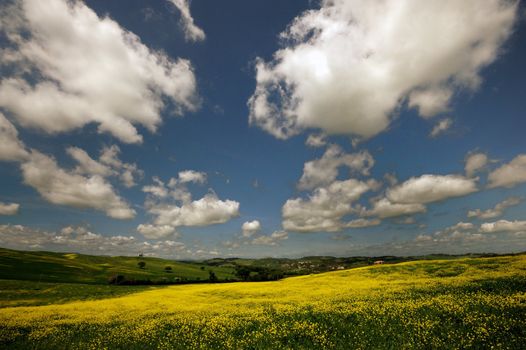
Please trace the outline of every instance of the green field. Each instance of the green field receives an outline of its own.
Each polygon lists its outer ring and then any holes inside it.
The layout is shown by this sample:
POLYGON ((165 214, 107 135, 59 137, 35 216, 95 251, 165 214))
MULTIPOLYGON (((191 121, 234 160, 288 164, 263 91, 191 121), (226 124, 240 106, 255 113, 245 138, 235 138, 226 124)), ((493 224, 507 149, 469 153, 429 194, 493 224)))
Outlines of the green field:
POLYGON ((198 281, 208 280, 211 269, 219 279, 225 279, 234 278, 232 267, 216 266, 212 267, 200 262, 183 262, 147 257, 122 257, 94 256, 70 253, 38 252, 28 252, 4 249, 0 248, 0 279, 10 279, 43 282, 77 283, 92 284, 107 284, 110 277, 114 275, 122 275, 129 279, 140 280, 150 280, 155 282, 198 281), (143 261, 147 264, 142 270, 138 265, 139 261, 143 261), (165 272, 166 265, 172 268, 171 272, 165 272))
POLYGON ((342 349, 524 349, 526 342, 526 255, 498 257, 428 260, 373 266, 295 277, 269 282, 247 282, 135 287, 48 283, 42 283, 35 289, 31 282, 5 280, 1 282, 4 300, 0 312, 0 348, 27 349, 342 349))

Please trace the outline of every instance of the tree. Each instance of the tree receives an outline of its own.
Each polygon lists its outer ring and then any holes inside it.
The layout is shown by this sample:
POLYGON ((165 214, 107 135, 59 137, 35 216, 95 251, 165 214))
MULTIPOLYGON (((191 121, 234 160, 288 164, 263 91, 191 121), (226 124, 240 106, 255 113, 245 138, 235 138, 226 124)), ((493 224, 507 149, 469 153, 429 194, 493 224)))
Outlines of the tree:
POLYGON ((137 265, 138 265, 139 268, 144 269, 146 265, 146 262, 142 261, 139 261, 137 265))
POLYGON ((170 266, 166 266, 164 269, 165 272, 167 273, 171 273, 172 271, 172 267, 170 266))
POLYGON ((217 282, 218 280, 217 276, 215 274, 211 269, 209 272, 209 281, 212 282, 217 282))
POLYGON ((125 276, 123 275, 113 275, 108 279, 108 283, 117 285, 122 284, 125 280, 125 276))
POLYGON ((249 279, 251 271, 251 269, 245 266, 236 266, 236 270, 235 275, 240 278, 244 281, 246 281, 249 279))

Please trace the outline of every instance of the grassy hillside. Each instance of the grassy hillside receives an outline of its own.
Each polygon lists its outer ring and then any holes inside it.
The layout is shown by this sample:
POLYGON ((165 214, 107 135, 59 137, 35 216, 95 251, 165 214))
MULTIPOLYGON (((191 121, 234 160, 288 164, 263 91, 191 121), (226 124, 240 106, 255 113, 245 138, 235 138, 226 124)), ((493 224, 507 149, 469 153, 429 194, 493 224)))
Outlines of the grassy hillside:
POLYGON ((354 257, 342 258, 317 256, 294 259, 274 258, 257 259, 223 258, 212 259, 200 262, 192 261, 176 261, 157 258, 141 257, 125 257, 93 256, 80 254, 47 252, 19 251, 0 248, 0 280, 21 280, 43 282, 98 284, 106 284, 111 276, 122 275, 128 280, 150 280, 154 282, 172 282, 183 281, 192 282, 209 280, 209 271, 213 271, 219 280, 244 279, 236 275, 236 269, 243 267, 250 270, 250 280, 274 279, 270 276, 294 276, 367 266, 372 264, 376 260, 383 260, 387 263, 395 263, 423 259, 457 259, 457 256, 397 257, 393 256, 377 257, 354 257), (146 263, 144 270, 137 265, 142 260, 146 263), (172 267, 170 272, 164 271, 167 266, 172 267))
POLYGON ((61 304, 74 301, 95 300, 115 297, 160 288, 162 286, 124 286, 104 284, 55 283, 53 282, 41 282, 17 280, 0 280, 0 308, 16 306, 32 306, 56 304, 61 304))
POLYGON ((200 280, 207 280, 209 276, 209 269, 213 271, 219 279, 233 278, 233 269, 228 267, 210 267, 203 263, 191 262, 182 262, 146 257, 122 257, 94 256, 78 254, 46 252, 28 252, 4 249, 0 249, 0 279, 13 280, 24 280, 42 282, 54 282, 100 284, 107 284, 110 276, 120 274, 129 279, 141 280, 164 281, 172 282, 178 280, 186 279, 191 281, 200 280), (144 269, 139 268, 138 262, 143 260, 146 264, 144 269), (166 265, 172 268, 171 272, 165 272, 166 265))
POLYGON ((485 257, 496 256, 493 254, 445 255, 440 255, 412 256, 409 257, 391 256, 365 257, 343 257, 321 256, 312 256, 293 259, 287 258, 273 258, 253 259, 231 258, 217 258, 204 261, 207 265, 214 266, 229 267, 233 268, 243 266, 256 270, 260 268, 281 272, 285 276, 293 276, 325 272, 343 269, 347 269, 372 265, 374 261, 381 260, 387 264, 421 260, 439 260, 454 259, 472 257, 485 257))
POLYGON ((73 348, 166 349, 239 349, 243 348, 260 349, 394 349, 407 348, 430 349, 465 349, 474 348, 523 349, 526 342, 526 255, 504 257, 419 261, 388 265, 382 265, 290 278, 274 282, 182 285, 159 288, 114 298, 32 307, 13 307, 0 309, 0 344, 15 349, 35 348, 52 349, 68 344, 73 348))

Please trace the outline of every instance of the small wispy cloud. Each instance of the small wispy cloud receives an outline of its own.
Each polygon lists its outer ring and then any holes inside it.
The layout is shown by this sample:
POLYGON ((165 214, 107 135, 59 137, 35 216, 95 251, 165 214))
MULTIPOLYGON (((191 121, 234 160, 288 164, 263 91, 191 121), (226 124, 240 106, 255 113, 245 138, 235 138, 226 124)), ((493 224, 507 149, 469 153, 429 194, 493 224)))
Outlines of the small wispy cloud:
POLYGON ((437 123, 432 130, 429 136, 434 138, 442 134, 448 130, 449 130, 453 123, 452 119, 450 118, 446 118, 437 123))
POLYGON ((194 20, 190 12, 190 4, 189 0, 169 0, 181 13, 181 24, 183 27, 186 41, 202 41, 207 37, 202 29, 195 25, 194 20))

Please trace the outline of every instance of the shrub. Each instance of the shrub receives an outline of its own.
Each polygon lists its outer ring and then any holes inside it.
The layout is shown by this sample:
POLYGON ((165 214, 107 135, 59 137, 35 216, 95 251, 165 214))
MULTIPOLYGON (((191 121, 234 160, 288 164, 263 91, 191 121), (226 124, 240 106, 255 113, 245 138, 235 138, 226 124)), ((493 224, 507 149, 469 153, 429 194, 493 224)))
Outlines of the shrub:
POLYGON ((215 274, 211 269, 209 272, 209 281, 212 282, 217 282, 218 280, 217 276, 215 274))
POLYGON ((117 285, 122 284, 125 280, 125 276, 123 275, 113 275, 108 279, 108 283, 111 284, 117 285))

